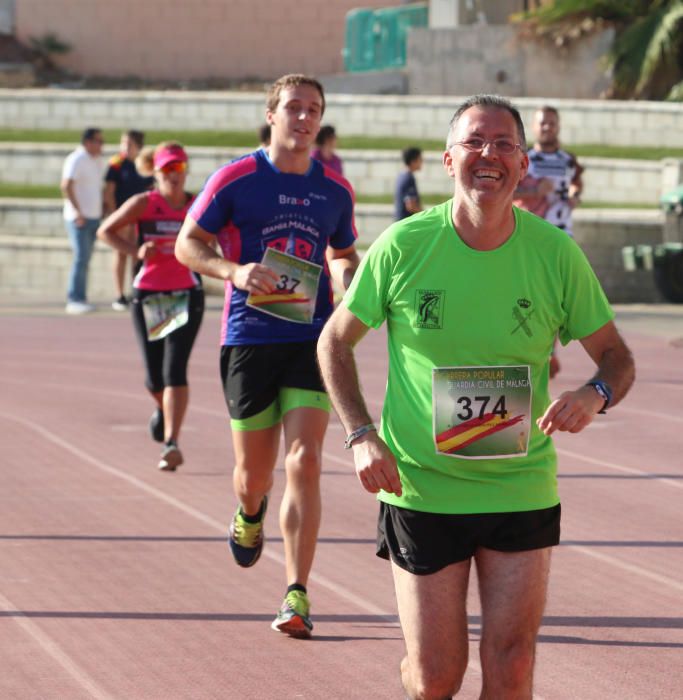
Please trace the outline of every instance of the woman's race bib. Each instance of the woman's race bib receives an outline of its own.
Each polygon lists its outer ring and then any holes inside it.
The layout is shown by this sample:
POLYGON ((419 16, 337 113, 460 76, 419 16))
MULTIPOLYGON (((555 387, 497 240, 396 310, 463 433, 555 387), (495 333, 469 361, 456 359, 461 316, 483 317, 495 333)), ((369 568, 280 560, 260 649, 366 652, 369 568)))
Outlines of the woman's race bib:
POLYGON ((268 314, 293 322, 310 324, 313 320, 317 298, 319 279, 322 270, 321 266, 271 248, 267 248, 261 263, 274 271, 279 278, 275 291, 270 294, 259 295, 249 294, 246 301, 247 305, 268 314))
POLYGON ((485 366, 477 367, 434 368, 432 382, 433 416, 433 430, 436 453, 468 459, 494 459, 526 455, 531 427, 531 405, 532 391, 529 366, 485 366))
POLYGON ((155 341, 164 338, 177 329, 187 324, 189 317, 189 300, 190 294, 188 290, 172 292, 163 292, 143 297, 142 306, 147 332, 148 341, 155 341))

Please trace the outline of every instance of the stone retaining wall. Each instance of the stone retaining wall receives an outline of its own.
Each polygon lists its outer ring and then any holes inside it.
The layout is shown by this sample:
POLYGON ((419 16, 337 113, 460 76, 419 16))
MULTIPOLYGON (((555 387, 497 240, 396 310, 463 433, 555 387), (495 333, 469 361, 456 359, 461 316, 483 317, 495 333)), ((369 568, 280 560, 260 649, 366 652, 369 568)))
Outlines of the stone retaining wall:
MULTIPOLYGON (((672 167, 669 161, 620 160, 600 158, 585 158, 580 160, 586 169, 584 177, 585 185, 583 196, 585 201, 627 203, 656 204, 661 194, 673 188, 667 185, 673 178, 666 173, 672 167)), ((33 185, 58 185, 64 159, 74 146, 60 144, 0 143, 0 181, 33 185)), ((343 159, 346 174, 357 193, 367 195, 393 194, 397 174, 403 168, 400 153, 393 151, 340 150, 339 154, 343 159)), ((200 189, 208 176, 220 165, 249 151, 251 149, 211 148, 188 148, 191 164, 188 180, 188 188, 196 192, 200 189)), ((422 193, 450 193, 453 184, 445 173, 439 152, 425 152, 423 168, 417 173, 418 187, 422 193)), ((111 156, 114 152, 110 147, 106 153, 111 156)))
MULTIPOLYGON (((201 130, 254 130, 264 121, 265 101, 262 93, 153 91, 98 91, 51 89, 12 90, 3 88, 0 92, 0 127, 23 129, 82 129, 89 125, 118 128, 201 130)), ((683 103, 629 101, 552 99, 551 103, 560 110, 562 122, 562 137, 565 143, 658 146, 663 144, 683 149, 683 103)), ((336 124, 340 134, 410 137, 416 139, 445 139, 451 116, 463 98, 458 96, 423 96, 345 95, 329 94, 325 121, 336 124)), ((514 98, 527 125, 534 110, 548 101, 541 98, 514 98)))
MULTIPOLYGON (((0 294, 5 303, 23 300, 60 300, 64 298, 72 255, 61 218, 61 203, 57 200, 0 200, 0 294)), ((613 303, 661 302, 662 298, 654 285, 651 273, 644 271, 625 273, 621 261, 621 246, 643 243, 653 244, 662 241, 662 215, 659 211, 619 210, 586 210, 575 212, 575 237, 585 252, 613 303)), ((94 301, 107 302, 112 299, 112 251, 97 242, 90 268, 89 296, 94 301)), ((390 205, 360 205, 357 209, 357 222, 361 235, 358 246, 365 247, 393 221, 390 205)), ((215 292, 220 290, 220 283, 212 282, 208 288, 215 292)))

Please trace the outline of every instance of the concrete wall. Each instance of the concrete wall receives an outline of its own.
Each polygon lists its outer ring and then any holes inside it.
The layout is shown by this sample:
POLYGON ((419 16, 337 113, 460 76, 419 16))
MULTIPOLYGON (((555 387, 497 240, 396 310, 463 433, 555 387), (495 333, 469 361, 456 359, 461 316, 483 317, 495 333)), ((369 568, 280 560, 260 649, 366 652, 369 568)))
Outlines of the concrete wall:
POLYGON ((512 13, 524 11, 526 3, 521 0, 430 0, 429 15, 429 26, 433 28, 450 27, 462 25, 470 25, 485 22, 489 24, 505 24, 512 13))
POLYGON ((414 28, 408 36, 406 68, 410 94, 430 95, 447 94, 497 93, 510 97, 526 96, 530 97, 539 96, 557 98, 597 98, 610 86, 610 79, 601 63, 601 57, 607 53, 613 41, 613 31, 609 30, 561 49, 521 39, 513 26, 465 26, 435 29, 427 28, 414 28))
MULTIPOLYGON (((0 127, 23 129, 81 129, 90 124, 115 128, 202 130, 255 130, 263 121, 265 110, 265 94, 219 91, 209 92, 153 91, 92 91, 48 89, 0 90, 0 127)), ((557 98, 550 102, 560 110, 562 122, 562 138, 565 143, 656 146, 683 148, 683 103, 631 101, 577 100, 557 98)), ((462 96, 438 96, 336 95, 329 95, 325 121, 336 124, 339 134, 356 134, 409 137, 416 139, 444 139, 453 113, 462 100, 462 96)), ((548 101, 544 98, 517 98, 513 101, 519 108, 526 123, 530 124, 534 110, 548 101)))
MULTIPOLYGON (((64 299, 71 259, 71 254, 61 217, 61 203, 57 200, 0 200, 0 290, 4 303, 51 300, 60 302, 64 299)), ((663 300, 655 287, 651 273, 645 271, 625 272, 621 263, 621 246, 642 243, 654 244, 662 240, 662 214, 656 210, 651 212, 602 210, 580 210, 576 212, 575 237, 586 253, 612 303, 658 302, 663 300)), ((89 296, 92 300, 109 303, 113 296, 111 265, 112 252, 97 242, 90 268, 89 296)), ((360 246, 365 247, 392 222, 391 207, 384 205, 362 205, 357 208, 357 224, 361 233, 360 246)), ((216 291, 216 283, 210 288, 216 291)))
MULTIPOLYGON (((584 177, 585 185, 583 199, 590 202, 655 204, 663 193, 671 190, 676 185, 670 183, 683 167, 683 161, 662 161, 618 160, 598 158, 585 158, 580 161, 586 169, 584 177)), ((0 143, 0 181, 32 185, 53 185, 59 182, 64 158, 74 147, 61 144, 0 143)), ((396 176, 403 167, 399 151, 376 151, 342 150, 338 152, 344 161, 345 173, 359 195, 393 194, 396 176)), ((187 187, 197 192, 211 173, 222 164, 247 152, 252 149, 206 148, 189 148, 190 168, 187 187)), ((416 174, 419 190, 423 193, 451 194, 452 182, 444 172, 440 152, 424 152, 423 169, 416 174)), ((114 151, 110 146, 105 153, 110 156, 114 151)))
MULTIPOLYGON (((23 40, 52 33, 72 47, 72 51, 59 59, 60 65, 81 75, 122 76, 128 75, 176 81, 213 78, 234 79, 260 78, 271 79, 288 72, 332 73, 344 69, 341 54, 344 44, 345 14, 360 4, 355 0, 299 0, 295 3, 278 0, 22 0, 16 0, 16 35, 23 40)), ((398 0, 362 0, 363 7, 386 7, 400 4, 398 0)))

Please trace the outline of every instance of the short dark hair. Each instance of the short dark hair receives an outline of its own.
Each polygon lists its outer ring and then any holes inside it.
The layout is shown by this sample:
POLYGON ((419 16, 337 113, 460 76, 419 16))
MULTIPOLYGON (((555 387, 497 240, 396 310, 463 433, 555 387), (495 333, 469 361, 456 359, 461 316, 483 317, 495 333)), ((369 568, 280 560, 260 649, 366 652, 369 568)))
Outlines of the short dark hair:
POLYGON ((86 141, 90 141, 96 138, 97 136, 102 134, 102 130, 97 127, 88 127, 82 132, 81 141, 82 144, 86 142, 86 141))
POLYGON ((129 130, 125 132, 126 136, 132 141, 141 149, 144 145, 145 136, 144 132, 137 130, 129 130))
POLYGON ((266 100, 267 109, 272 112, 276 110, 279 103, 281 91, 284 89, 301 85, 308 85, 316 89, 319 93, 321 97, 321 114, 323 114, 326 106, 323 86, 319 81, 312 77, 301 74, 287 74, 275 81, 268 90, 266 100))
POLYGON ((559 111, 554 106, 548 105, 543 105, 537 109, 536 112, 549 112, 553 114, 559 119, 559 111))
POLYGON ((269 144, 271 139, 271 125, 266 123, 259 127, 258 131, 258 135, 259 143, 264 144, 269 144))
POLYGON ((519 112, 512 104, 509 100, 498 95, 482 94, 478 94, 467 98, 457 109, 450 122, 446 145, 450 145, 450 137, 463 113, 473 107, 479 107, 499 109, 504 110, 511 114, 516 124, 520 144, 522 149, 526 150, 526 139, 523 121, 519 112))
POLYGON ((407 147, 402 152, 402 158, 405 165, 408 166, 422 156, 422 150, 417 147, 407 147))
POLYGON ((336 138, 336 131, 333 125, 323 125, 320 129, 316 137, 316 145, 323 146, 325 143, 333 138, 336 138))

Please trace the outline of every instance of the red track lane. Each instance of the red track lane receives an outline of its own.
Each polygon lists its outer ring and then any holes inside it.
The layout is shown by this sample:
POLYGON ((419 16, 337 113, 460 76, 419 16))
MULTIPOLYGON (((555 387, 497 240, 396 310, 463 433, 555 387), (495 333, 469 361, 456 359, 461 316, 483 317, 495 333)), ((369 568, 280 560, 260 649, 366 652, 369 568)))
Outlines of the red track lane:
MULTIPOLYGON (((0 699, 291 699, 403 698, 397 670, 403 651, 388 564, 374 557, 376 503, 359 485, 343 446, 343 430, 333 417, 325 448, 322 528, 310 590, 315 628, 312 641, 294 641, 269 630, 285 586, 276 506, 268 513, 265 555, 253 570, 241 570, 232 563, 224 538, 232 511, 230 435, 218 377, 218 312, 208 312, 190 365, 191 403, 181 444, 187 461, 175 475, 156 471, 159 447, 148 438, 146 424, 153 407, 143 388, 141 366, 128 317, 104 312, 85 317, 66 317, 56 308, 0 309, 0 434, 2 441, 0 532, 0 648, 3 659, 0 699)), ((536 700, 679 699, 683 685, 683 531, 680 505, 683 493, 683 350, 669 341, 683 335, 683 310, 679 307, 622 307, 617 319, 636 355, 639 380, 628 399, 581 434, 557 436, 563 509, 563 544, 555 551, 548 605, 539 641, 535 691, 536 700)), ((359 347, 360 372, 370 406, 378 418, 386 369, 383 333, 371 332, 359 347)), ((556 394, 586 380, 593 372, 578 343, 560 350, 562 372, 552 386, 556 394)), ((478 698, 480 679, 477 660, 480 619, 474 584, 470 607, 471 661, 460 698, 478 698)), ((283 489, 283 471, 278 467, 273 495, 276 504, 283 489)))

